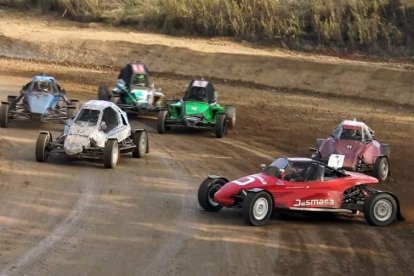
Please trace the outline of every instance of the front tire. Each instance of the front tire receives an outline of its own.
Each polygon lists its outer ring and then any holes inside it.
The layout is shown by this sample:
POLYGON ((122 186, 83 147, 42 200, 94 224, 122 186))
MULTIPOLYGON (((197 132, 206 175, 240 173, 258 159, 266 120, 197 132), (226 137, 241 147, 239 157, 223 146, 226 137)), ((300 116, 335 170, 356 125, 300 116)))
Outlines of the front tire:
POLYGON ((108 168, 115 168, 117 164, 119 157, 119 148, 117 140, 108 140, 105 145, 103 152, 103 162, 105 167, 108 168))
POLYGON ((166 110, 160 110, 158 114, 158 121, 157 128, 159 133, 161 134, 165 134, 166 130, 166 128, 165 123, 168 116, 168 111, 166 110))
POLYGON ((48 159, 50 152, 47 148, 48 144, 51 140, 51 135, 48 133, 40 133, 37 140, 36 145, 35 155, 37 162, 44 162, 48 159))
POLYGON ((217 139, 218 138, 223 138, 227 131, 226 115, 224 114, 217 114, 216 119, 215 131, 217 139))
POLYGON ((268 193, 264 192, 259 192, 257 193, 249 192, 246 197, 243 204, 243 215, 246 222, 250 225, 259 226, 267 224, 269 220, 272 213, 273 207, 272 198, 268 193))
POLYGON ((8 97, 7 95, 7 100, 9 103, 9 109, 11 110, 15 109, 16 105, 16 102, 17 96, 9 95, 8 97))
POLYGON ((379 226, 388 226, 397 219, 397 215, 398 207, 397 203, 394 197, 387 193, 382 192, 378 192, 368 197, 364 204, 364 216, 367 221, 370 225, 379 226))
POLYGON ((388 160, 388 158, 384 157, 378 157, 374 165, 374 176, 381 182, 382 182, 386 181, 389 175, 390 168, 388 160))
POLYGON ((135 132, 133 135, 133 142, 136 146, 133 151, 132 153, 133 157, 138 158, 142 158, 146 154, 148 146, 148 138, 146 132, 142 131, 138 131, 140 132, 135 132))
POLYGON ((3 128, 7 128, 8 124, 8 122, 9 104, 5 104, 3 103, 0 108, 0 126, 3 128))
POLYGON ((226 183, 223 179, 216 179, 206 178, 200 185, 198 192, 198 202, 199 204, 204 210, 212 212, 216 212, 222 209, 224 207, 218 203, 214 200, 214 196, 217 191, 226 183))

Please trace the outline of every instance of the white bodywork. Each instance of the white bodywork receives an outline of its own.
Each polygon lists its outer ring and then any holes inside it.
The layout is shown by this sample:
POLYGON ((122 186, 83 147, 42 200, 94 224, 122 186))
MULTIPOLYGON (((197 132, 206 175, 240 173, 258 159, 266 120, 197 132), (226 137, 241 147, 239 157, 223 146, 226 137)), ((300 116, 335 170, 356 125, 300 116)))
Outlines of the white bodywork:
POLYGON ((92 100, 85 103, 74 118, 68 121, 64 131, 64 150, 67 155, 74 155, 83 152, 83 150, 92 147, 99 147, 104 148, 105 144, 108 139, 117 139, 118 143, 130 137, 131 129, 125 112, 124 112, 112 102, 96 100, 92 100), (114 120, 117 124, 112 124, 112 127, 106 131, 101 130, 101 125, 103 121, 103 115, 107 108, 111 108, 114 112, 116 117, 114 120), (90 123, 82 121, 76 121, 84 109, 91 110, 99 112, 96 123, 90 123))

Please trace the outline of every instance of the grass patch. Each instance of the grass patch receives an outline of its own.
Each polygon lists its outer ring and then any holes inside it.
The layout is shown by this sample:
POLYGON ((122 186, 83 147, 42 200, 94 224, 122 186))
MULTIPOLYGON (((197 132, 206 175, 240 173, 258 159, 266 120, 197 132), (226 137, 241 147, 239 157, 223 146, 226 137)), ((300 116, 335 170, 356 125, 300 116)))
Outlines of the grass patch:
POLYGON ((35 8, 45 11, 54 10, 78 20, 89 21, 101 21, 116 24, 126 24, 171 34, 233 37, 239 39, 299 49, 333 48, 348 52, 361 51, 368 53, 377 53, 386 52, 398 55, 413 55, 414 23, 414 7, 411 0, 265 0, 258 1, 254 0, 86 0, 82 1, 74 0, 3 0, 3 5, 24 9, 35 8))

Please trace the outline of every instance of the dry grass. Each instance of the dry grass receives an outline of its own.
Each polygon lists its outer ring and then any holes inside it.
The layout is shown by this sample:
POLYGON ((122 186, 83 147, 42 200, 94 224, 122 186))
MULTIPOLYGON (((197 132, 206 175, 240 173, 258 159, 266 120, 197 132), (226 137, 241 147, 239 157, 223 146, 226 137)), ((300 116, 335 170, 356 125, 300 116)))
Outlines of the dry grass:
POLYGON ((11 5, 15 4, 21 7, 37 6, 46 9, 55 9, 77 19, 105 21, 120 24, 129 24, 175 34, 187 34, 228 36, 251 41, 269 42, 299 48, 327 46, 353 51, 378 49, 396 51, 407 50, 412 52, 411 46, 414 35, 414 8, 411 0, 254 0, 86 0, 82 1, 74 0, 31 0, 11 1, 3 0, 11 5))

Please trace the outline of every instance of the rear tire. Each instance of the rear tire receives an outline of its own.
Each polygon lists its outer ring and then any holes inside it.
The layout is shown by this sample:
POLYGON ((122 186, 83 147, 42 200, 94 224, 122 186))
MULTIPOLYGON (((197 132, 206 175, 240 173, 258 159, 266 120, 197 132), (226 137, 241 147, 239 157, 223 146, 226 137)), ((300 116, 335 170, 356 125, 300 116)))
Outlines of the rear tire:
POLYGON ((246 222, 250 225, 259 226, 267 224, 269 220, 272 213, 273 207, 272 198, 268 193, 264 192, 259 192, 257 193, 249 192, 244 200, 243 207, 243 215, 246 222))
POLYGON ((233 106, 227 106, 226 109, 226 115, 228 122, 228 127, 232 129, 233 128, 235 127, 236 123, 236 108, 233 106))
POLYGON ((76 113, 77 113, 79 101, 77 100, 70 100, 70 105, 67 106, 67 119, 71 119, 71 118, 75 117, 76 113))
POLYGON ((44 162, 48 159, 50 152, 47 148, 48 143, 51 141, 51 135, 48 133, 40 133, 37 140, 35 154, 37 162, 44 162))
POLYGON ((222 209, 224 207, 218 203, 214 200, 214 196, 217 191, 226 183, 223 179, 215 179, 207 178, 200 184, 198 192, 198 202, 199 204, 204 210, 212 212, 216 212, 222 209))
POLYGON ((133 157, 137 158, 141 158, 144 157, 147 151, 148 145, 148 139, 147 135, 145 131, 138 131, 133 134, 133 142, 136 146, 133 151, 132 153, 133 157))
POLYGON ((216 115, 216 122, 215 129, 216 137, 219 138, 223 138, 227 131, 226 115, 221 113, 216 115))
POLYGON ((16 105, 16 102, 17 96, 15 96, 9 95, 8 97, 7 95, 7 100, 9 103, 9 109, 11 110, 15 109, 16 105))
POLYGON ((382 182, 386 181, 389 175, 390 168, 388 160, 388 158, 384 157, 378 157, 374 165, 374 176, 381 182, 382 182))
POLYGON ((98 89, 98 100, 110 101, 112 97, 111 93, 108 88, 107 86, 100 86, 98 89))
POLYGON ((388 226, 397 219, 397 213, 398 207, 397 203, 395 199, 392 195, 383 192, 379 192, 368 197, 363 206, 364 210, 364 216, 367 221, 370 225, 379 226, 388 226))
POLYGON ((157 128, 159 133, 161 134, 165 134, 166 130, 165 122, 168 116, 168 111, 166 110, 160 110, 158 114, 158 121, 157 128))
POLYGON ((0 108, 0 126, 3 128, 7 128, 8 124, 9 104, 5 104, 3 103, 0 108))
POLYGON ((115 168, 117 164, 119 157, 119 148, 117 140, 108 140, 105 145, 103 152, 103 162, 105 167, 108 168, 115 168))

